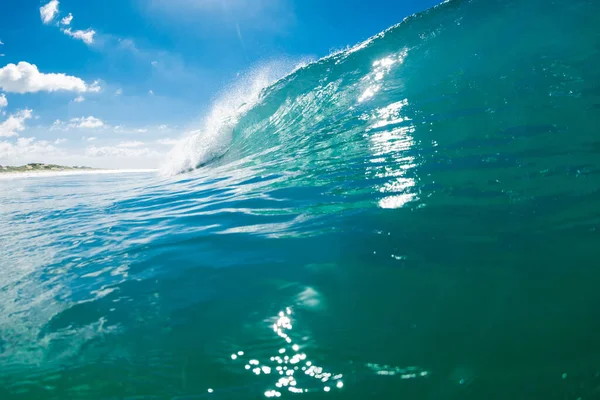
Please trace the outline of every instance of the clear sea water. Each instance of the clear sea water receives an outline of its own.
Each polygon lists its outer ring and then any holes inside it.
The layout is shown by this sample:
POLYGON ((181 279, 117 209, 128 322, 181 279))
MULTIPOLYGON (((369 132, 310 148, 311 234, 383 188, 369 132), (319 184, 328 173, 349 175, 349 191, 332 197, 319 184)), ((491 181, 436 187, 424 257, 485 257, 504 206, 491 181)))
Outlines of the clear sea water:
POLYGON ((600 399, 600 2, 593 0, 454 0, 414 16, 363 43, 307 65, 265 86, 268 72, 251 73, 215 103, 202 127, 174 149, 161 172, 24 177, 0 180, 0 399, 257 399, 271 397, 310 399, 600 399))

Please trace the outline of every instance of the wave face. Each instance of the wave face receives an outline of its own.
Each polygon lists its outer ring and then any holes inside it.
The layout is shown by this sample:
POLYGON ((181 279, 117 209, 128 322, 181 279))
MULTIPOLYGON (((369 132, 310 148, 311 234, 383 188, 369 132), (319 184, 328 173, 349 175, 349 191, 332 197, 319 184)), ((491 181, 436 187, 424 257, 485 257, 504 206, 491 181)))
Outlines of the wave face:
POLYGON ((277 397, 368 399, 590 399, 598 397, 600 283, 598 233, 600 210, 600 58, 599 2, 594 0, 454 0, 414 16, 360 44, 303 66, 290 63, 257 69, 223 92, 196 130, 173 149, 160 174, 140 173, 45 176, 0 180, 0 399, 249 399, 277 397))
POLYGON ((228 149, 233 138, 233 131, 242 117, 260 101, 263 90, 287 72, 297 68, 302 64, 295 64, 288 60, 270 61, 246 73, 234 83, 225 89, 213 104, 210 110, 204 118, 200 128, 187 133, 174 147, 161 167, 161 175, 169 176, 190 171, 206 164, 223 155, 228 149))

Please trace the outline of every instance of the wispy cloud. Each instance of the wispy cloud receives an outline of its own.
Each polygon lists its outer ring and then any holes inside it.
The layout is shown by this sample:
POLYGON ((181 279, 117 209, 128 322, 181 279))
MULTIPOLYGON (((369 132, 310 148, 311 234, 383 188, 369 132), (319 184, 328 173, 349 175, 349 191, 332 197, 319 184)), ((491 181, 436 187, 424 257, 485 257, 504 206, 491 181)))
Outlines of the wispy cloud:
POLYGON ((86 149, 86 155, 90 157, 140 157, 159 156, 159 153, 148 148, 139 148, 111 147, 108 146, 102 147, 93 146, 86 149))
MULTIPOLYGON (((60 30, 66 35, 78 40, 80 40, 89 45, 93 44, 96 31, 91 28, 84 30, 72 30, 70 26, 74 18, 72 13, 70 13, 61 19, 56 25, 59 26, 67 27, 60 30)), ((43 24, 50 24, 59 12, 59 0, 51 0, 50 2, 40 8, 40 14, 43 24)))
POLYGON ((67 125, 72 128, 84 128, 91 129, 103 127, 105 126, 105 123, 101 120, 97 118, 92 116, 84 117, 70 119, 71 124, 67 125))
POLYGON ((5 141, 0 141, 0 159, 5 160, 22 163, 26 159, 33 159, 40 156, 45 156, 51 154, 60 154, 60 151, 49 142, 44 140, 38 141, 34 136, 29 138, 20 138, 15 142, 13 143, 5 141))
POLYGON ((94 43, 94 37, 96 33, 96 31, 92 29, 71 31, 71 28, 65 28, 67 29, 62 29, 62 32, 67 35, 75 39, 81 40, 88 45, 90 45, 94 43))
POLYGON ((43 23, 48 24, 53 21, 53 20, 58 13, 59 9, 59 0, 51 0, 50 2, 40 8, 40 15, 43 23))
POLYGON ((25 130, 25 121, 32 118, 32 110, 28 109, 24 109, 14 114, 12 114, 4 121, 0 125, 0 137, 7 137, 18 136, 20 131, 21 132, 25 130))
POLYGON ((140 147, 144 145, 144 143, 139 141, 128 141, 124 142, 121 142, 118 146, 118 147, 123 148, 136 148, 140 147))
POLYGON ((8 106, 8 101, 5 95, 6 94, 0 94, 0 108, 2 108, 8 106))
POLYGON ((71 24, 73 17, 72 13, 69 13, 68 15, 61 19, 61 24, 66 26, 71 24))
POLYGON ((177 144, 179 141, 180 140, 169 138, 164 138, 166 139, 161 139, 156 142, 159 144, 168 146, 177 144))
MULTIPOLYGON (((112 126, 108 124, 104 123, 103 128, 108 129, 112 132, 119 135, 136 136, 140 137, 144 136, 144 140, 149 136, 153 138, 154 134, 169 132, 170 128, 166 125, 154 126, 149 126, 141 128, 137 128, 134 126, 130 126, 118 125, 112 126), (145 135, 138 135, 143 134, 145 135)), ((65 126, 61 121, 57 121, 51 129, 56 130, 60 130, 60 128, 65 126)), ((67 125, 67 128, 73 128, 74 126, 67 125)))

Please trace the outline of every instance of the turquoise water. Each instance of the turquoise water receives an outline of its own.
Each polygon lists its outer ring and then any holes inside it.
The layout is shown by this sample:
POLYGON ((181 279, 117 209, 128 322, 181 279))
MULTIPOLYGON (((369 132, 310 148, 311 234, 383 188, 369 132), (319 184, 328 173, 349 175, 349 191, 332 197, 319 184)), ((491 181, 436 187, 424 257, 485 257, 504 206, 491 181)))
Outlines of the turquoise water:
POLYGON ((216 101, 199 130, 174 149, 159 173, 91 174, 0 179, 0 399, 254 399, 270 397, 381 399, 600 399, 600 235, 600 38, 598 1, 465 1, 455 0, 412 17, 365 42, 302 67, 260 90, 273 72, 267 68, 250 74, 216 101))

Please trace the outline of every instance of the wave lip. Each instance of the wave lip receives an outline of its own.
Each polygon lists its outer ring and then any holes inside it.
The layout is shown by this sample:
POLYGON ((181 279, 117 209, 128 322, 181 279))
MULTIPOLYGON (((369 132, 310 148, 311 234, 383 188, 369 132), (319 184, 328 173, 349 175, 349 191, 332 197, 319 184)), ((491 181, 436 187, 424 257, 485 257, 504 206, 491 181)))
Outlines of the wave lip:
POLYGON ((215 159, 226 153, 234 136, 235 129, 240 119, 262 99, 263 90, 298 68, 298 62, 281 60, 267 63, 243 75, 233 84, 226 88, 213 104, 210 110, 201 123, 201 127, 190 131, 177 143, 169 153, 160 169, 161 175, 170 176, 190 171, 215 159))

